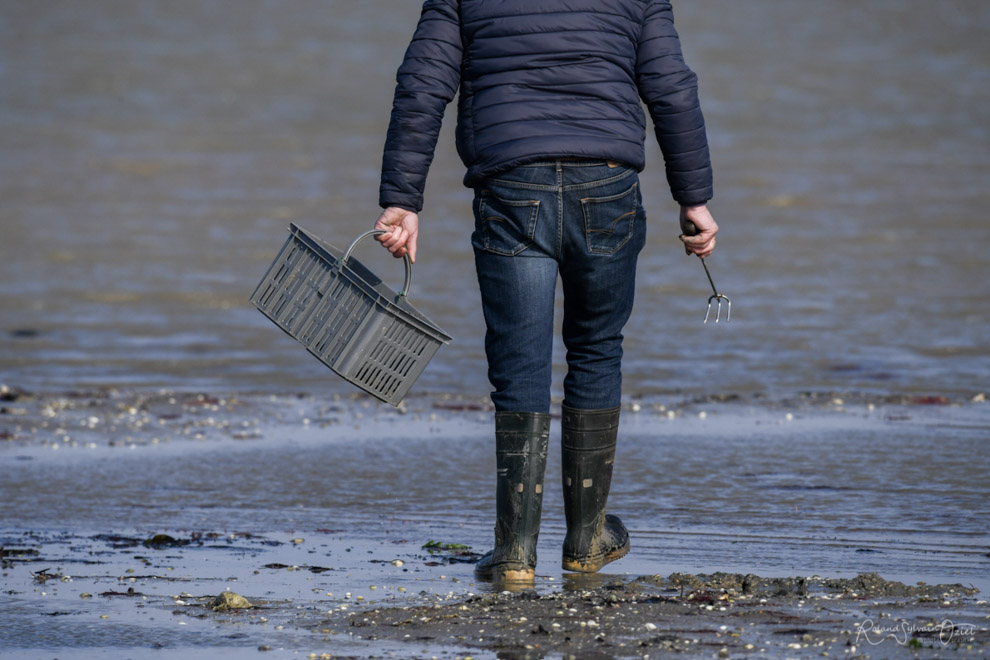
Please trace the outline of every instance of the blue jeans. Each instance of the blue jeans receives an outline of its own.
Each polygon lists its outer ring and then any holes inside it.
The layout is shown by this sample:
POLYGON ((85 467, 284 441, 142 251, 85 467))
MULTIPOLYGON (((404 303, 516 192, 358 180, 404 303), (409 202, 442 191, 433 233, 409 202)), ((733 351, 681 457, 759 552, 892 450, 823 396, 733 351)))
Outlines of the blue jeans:
POLYGON ((559 160, 523 165, 489 179, 476 189, 474 202, 475 228, 472 239, 487 331, 485 345, 496 411, 549 412, 552 363, 554 301, 558 272, 561 278, 564 301, 562 334, 568 368, 564 383, 565 404, 576 409, 598 409, 619 406, 621 395, 622 330, 632 310, 637 258, 645 242, 646 225, 636 169, 621 165, 612 168, 606 162, 559 160))

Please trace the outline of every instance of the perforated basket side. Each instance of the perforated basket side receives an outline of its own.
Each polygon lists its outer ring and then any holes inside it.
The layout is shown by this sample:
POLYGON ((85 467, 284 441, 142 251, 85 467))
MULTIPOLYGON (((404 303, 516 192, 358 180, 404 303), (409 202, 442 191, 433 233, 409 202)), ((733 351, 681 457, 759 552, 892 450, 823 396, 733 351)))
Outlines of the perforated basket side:
POLYGON ((385 316, 379 324, 377 340, 362 354, 355 353, 356 360, 350 361, 345 378, 385 401, 396 404, 403 398, 440 346, 440 342, 411 325, 393 317, 385 316))
POLYGON ((333 368, 341 355, 348 347, 367 316, 373 311, 374 302, 357 287, 352 284, 346 274, 335 271, 335 275, 318 294, 313 311, 299 330, 297 338, 317 357, 333 368))
POLYGON ((314 303, 322 284, 332 277, 332 265, 294 237, 290 235, 251 298, 252 302, 264 313, 289 334, 295 336, 297 329, 314 309, 314 303))

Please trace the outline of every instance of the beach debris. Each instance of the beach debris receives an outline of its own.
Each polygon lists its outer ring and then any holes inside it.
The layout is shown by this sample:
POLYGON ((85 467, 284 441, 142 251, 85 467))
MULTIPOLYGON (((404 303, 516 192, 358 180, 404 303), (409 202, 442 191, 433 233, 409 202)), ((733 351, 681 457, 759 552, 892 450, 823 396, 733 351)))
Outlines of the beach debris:
POLYGON ((144 546, 157 549, 168 547, 176 547, 188 545, 191 541, 177 539, 167 534, 159 533, 142 542, 144 546))
POLYGON ((932 395, 930 396, 917 396, 912 399, 911 403, 915 405, 929 405, 933 406, 948 405, 952 402, 947 397, 939 395, 932 395))
POLYGON ((263 568, 277 570, 298 571, 305 570, 317 574, 333 570, 332 568, 328 567, 305 565, 290 565, 282 563, 269 563, 261 567, 263 568))
POLYGON ((421 547, 428 552, 431 557, 436 557, 440 560, 426 561, 426 566, 436 566, 445 564, 462 563, 475 563, 482 554, 472 551, 471 547, 463 544, 430 540, 421 547))
POLYGON ((681 590, 681 598, 687 598, 695 602, 713 603, 717 600, 722 600, 720 593, 733 595, 805 596, 809 594, 837 594, 849 598, 872 597, 920 597, 935 598, 947 593, 955 597, 973 595, 979 590, 959 584, 931 586, 920 583, 913 587, 899 582, 886 580, 874 572, 860 574, 852 578, 790 577, 763 577, 752 574, 741 574, 717 572, 710 574, 693 574, 673 573, 666 579, 661 575, 639 578, 635 581, 681 590))
POLYGON ((34 581, 39 584, 44 584, 51 579, 60 578, 61 576, 55 573, 49 573, 50 568, 45 568, 31 573, 34 581))
POLYGON ((145 594, 136 591, 133 587, 129 587, 126 592, 122 592, 113 590, 102 592, 99 595, 106 598, 119 597, 143 597, 145 594))
POLYGON ((7 402, 12 402, 26 395, 26 392, 20 388, 2 384, 0 387, 0 401, 7 402))
POLYGON ((210 602, 209 607, 214 611, 227 611, 239 609, 249 609, 255 607, 244 597, 231 591, 226 591, 219 595, 210 602))
POLYGON ((422 546, 422 548, 432 552, 437 551, 448 551, 471 550, 470 546, 462 544, 455 543, 439 542, 434 540, 430 540, 422 546))

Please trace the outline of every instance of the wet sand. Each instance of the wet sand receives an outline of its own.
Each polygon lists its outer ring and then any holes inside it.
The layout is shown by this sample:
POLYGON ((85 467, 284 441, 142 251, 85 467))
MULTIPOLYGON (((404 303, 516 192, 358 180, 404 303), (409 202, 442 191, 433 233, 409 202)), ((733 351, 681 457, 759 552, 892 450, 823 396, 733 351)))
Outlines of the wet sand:
POLYGON ((914 657, 917 651, 938 656, 982 656, 990 639, 985 625, 990 611, 985 600, 974 600, 974 591, 955 585, 912 587, 886 581, 873 573, 840 580, 813 578, 764 579, 751 575, 671 575, 629 579, 613 576, 571 576, 558 592, 505 592, 469 597, 457 603, 383 608, 351 615, 345 622, 329 617, 322 632, 348 633, 368 639, 402 640, 410 643, 459 645, 509 658, 564 657, 580 658, 760 655, 767 657, 914 657))
POLYGON ((0 491, 4 629, 0 657, 93 657, 240 657, 257 649, 274 657, 727 657, 982 657, 988 641, 986 502, 986 480, 972 480, 965 467, 986 474, 984 453, 962 454, 984 440, 990 425, 985 397, 887 397, 821 391, 778 400, 730 395, 630 402, 624 407, 626 455, 612 501, 632 529, 633 552, 597 576, 575 576, 561 572, 556 554, 562 534, 559 503, 548 495, 539 549, 541 559, 534 588, 516 592, 474 581, 471 564, 491 542, 491 496, 484 448, 491 414, 484 400, 444 395, 414 397, 397 411, 364 398, 95 390, 36 394, 5 386, 0 395, 0 491), (867 465, 875 483, 857 489, 842 479, 856 464, 830 468, 819 446, 821 473, 803 467, 796 482, 783 477, 802 463, 801 437, 828 438, 840 454, 849 435, 889 455, 867 465), (938 437, 945 452, 911 455, 909 463, 927 455, 930 484, 901 484, 884 471, 903 471, 891 447, 910 452, 914 437, 938 437), (663 449, 684 474, 641 498, 637 488, 656 479, 636 467, 638 452, 663 449), (784 440, 796 449, 759 478, 724 438, 739 437, 757 466, 784 440), (676 439, 701 451, 717 487, 699 480, 676 439), (245 597, 250 605, 214 609, 215 599, 226 591, 245 597), (874 501, 886 502, 901 518, 866 533, 891 513, 865 510, 874 501), (705 502, 722 511, 722 527, 706 519, 705 502), (751 500, 753 510, 733 508, 729 499, 751 500), (724 454, 707 449, 705 437, 724 444, 724 454), (933 477, 954 471, 946 488, 933 477), (784 519, 770 523, 757 508, 784 519))

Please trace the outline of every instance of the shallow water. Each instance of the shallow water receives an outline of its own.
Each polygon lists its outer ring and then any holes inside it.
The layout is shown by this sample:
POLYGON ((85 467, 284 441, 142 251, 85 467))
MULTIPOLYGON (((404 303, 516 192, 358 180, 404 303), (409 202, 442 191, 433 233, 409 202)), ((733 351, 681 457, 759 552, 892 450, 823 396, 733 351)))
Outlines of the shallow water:
MULTIPOLYGON (((418 11, 418 2, 300 2, 288 13, 275 3, 215 1, 162 4, 153 2, 7 3, 0 7, 0 309, 0 375, 5 382, 31 387, 101 384, 232 389, 350 391, 252 308, 246 300, 294 221, 342 246, 376 219, 377 175, 395 68, 418 11)), ((984 388, 989 367, 990 284, 986 257, 990 236, 984 213, 990 201, 990 137, 984 109, 990 102, 990 54, 982 38, 990 24, 990 7, 979 0, 947 0, 926 13, 896 0, 803 5, 777 0, 746 3, 710 0, 677 6, 687 59, 700 74, 716 169, 720 249, 709 261, 717 285, 734 302, 731 326, 701 326, 708 290, 701 265, 682 255, 656 147, 643 180, 652 227, 641 265, 636 311, 626 331, 626 396, 677 391, 790 391, 814 388, 971 394, 984 388)), ((469 246, 469 202, 447 125, 429 182, 420 261, 415 268, 411 301, 456 339, 437 356, 417 385, 420 392, 486 392, 481 322, 469 246)), ((402 268, 370 246, 362 253, 375 271, 398 285, 402 268)))

